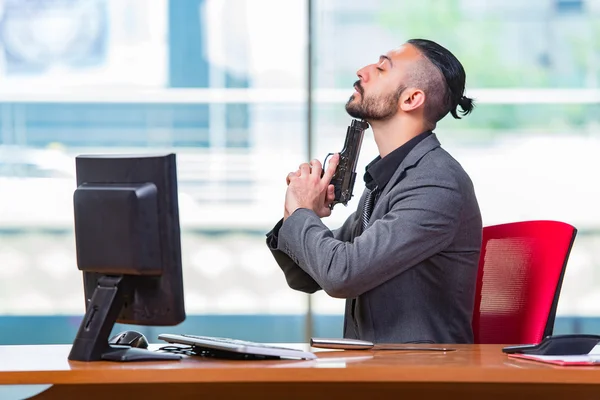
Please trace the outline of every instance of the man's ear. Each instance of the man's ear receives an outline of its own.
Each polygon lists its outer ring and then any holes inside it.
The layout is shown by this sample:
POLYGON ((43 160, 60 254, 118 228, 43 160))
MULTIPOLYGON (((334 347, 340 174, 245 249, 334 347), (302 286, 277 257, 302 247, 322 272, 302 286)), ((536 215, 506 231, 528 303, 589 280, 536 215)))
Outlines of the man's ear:
POLYGON ((409 88, 405 90, 400 99, 400 108, 405 112, 409 112, 414 110, 418 108, 424 104, 425 100, 425 95, 423 91, 419 89, 409 88))

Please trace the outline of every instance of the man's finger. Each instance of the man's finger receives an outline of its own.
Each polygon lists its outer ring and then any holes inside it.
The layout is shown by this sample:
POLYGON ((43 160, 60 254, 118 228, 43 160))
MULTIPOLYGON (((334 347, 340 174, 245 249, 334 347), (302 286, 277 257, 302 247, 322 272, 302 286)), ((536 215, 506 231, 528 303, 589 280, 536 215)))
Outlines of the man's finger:
POLYGON ((286 181, 288 185, 290 184, 292 179, 297 178, 299 175, 299 171, 295 171, 297 172, 291 172, 287 175, 286 180, 286 181))
POLYGON ((333 185, 329 185, 327 193, 327 202, 329 203, 335 200, 335 194, 334 187, 333 185))
POLYGON ((300 174, 300 170, 295 171, 297 172, 290 172, 286 177, 286 182, 288 186, 290 183, 290 179, 293 177, 298 177, 300 174))
POLYGON ((310 165, 307 163, 302 163, 299 168, 300 172, 300 175, 309 175, 310 173, 310 165))
POLYGON ((339 162, 339 153, 335 153, 330 159, 326 170, 323 176, 322 180, 325 182, 329 183, 334 175, 339 162))
POLYGON ((322 166, 319 160, 317 159, 313 159, 310 164, 311 166, 311 174, 321 178, 322 170, 322 166))

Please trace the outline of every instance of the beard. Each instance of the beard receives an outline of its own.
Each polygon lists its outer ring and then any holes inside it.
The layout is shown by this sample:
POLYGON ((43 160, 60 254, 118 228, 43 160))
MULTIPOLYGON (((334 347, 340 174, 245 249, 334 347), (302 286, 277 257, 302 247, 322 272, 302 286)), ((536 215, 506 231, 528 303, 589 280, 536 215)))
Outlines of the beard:
POLYGON ((345 106, 347 113, 354 118, 370 121, 385 120, 390 118, 396 114, 398 107, 398 102, 405 87, 400 87, 394 92, 377 96, 365 96, 364 91, 358 80, 355 84, 355 86, 360 94, 360 99, 356 99, 354 94, 351 96, 345 106))

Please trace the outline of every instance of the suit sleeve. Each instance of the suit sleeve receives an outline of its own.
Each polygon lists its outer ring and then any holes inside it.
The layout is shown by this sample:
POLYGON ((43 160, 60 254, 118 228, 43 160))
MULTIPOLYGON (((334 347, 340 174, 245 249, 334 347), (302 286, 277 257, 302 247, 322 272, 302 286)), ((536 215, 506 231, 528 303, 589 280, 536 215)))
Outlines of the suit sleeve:
POLYGON ((283 222, 282 218, 267 235, 266 242, 274 258, 283 272, 289 287, 293 289, 307 293, 313 293, 322 288, 317 283, 312 277, 299 267, 294 259, 284 252, 278 249, 278 235, 283 222))
POLYGON ((462 208, 461 192, 457 183, 430 179, 422 179, 405 188, 391 199, 390 211, 382 218, 376 221, 352 242, 345 242, 338 239, 323 224, 315 213, 306 209, 297 210, 283 223, 279 232, 278 248, 288 254, 293 256, 297 264, 330 296, 341 298, 353 298, 387 281, 444 249, 451 243, 455 235, 462 208))
MULTIPOLYGON (((282 270, 284 274, 289 287, 293 289, 307 293, 313 293, 321 289, 321 286, 307 273, 298 265, 295 256, 287 254, 278 248, 279 241, 278 236, 283 223, 283 218, 275 226, 267 235, 266 243, 276 261, 282 270)), ((349 241, 356 222, 355 213, 348 217, 342 226, 332 232, 332 236, 338 240, 343 241, 349 241)))

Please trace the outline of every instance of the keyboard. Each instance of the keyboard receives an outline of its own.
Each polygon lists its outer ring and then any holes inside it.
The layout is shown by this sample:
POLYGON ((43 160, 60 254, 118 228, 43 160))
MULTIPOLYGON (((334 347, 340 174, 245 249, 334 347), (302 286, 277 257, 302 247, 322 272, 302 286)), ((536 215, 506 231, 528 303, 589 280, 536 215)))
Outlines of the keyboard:
POLYGON ((157 339, 176 344, 182 344, 191 346, 203 355, 207 355, 215 357, 226 358, 256 359, 259 358, 284 358, 317 359, 316 355, 311 352, 290 348, 249 341, 230 338, 191 335, 187 334, 175 335, 177 334, 160 334, 157 339))

